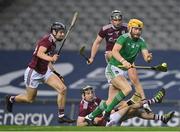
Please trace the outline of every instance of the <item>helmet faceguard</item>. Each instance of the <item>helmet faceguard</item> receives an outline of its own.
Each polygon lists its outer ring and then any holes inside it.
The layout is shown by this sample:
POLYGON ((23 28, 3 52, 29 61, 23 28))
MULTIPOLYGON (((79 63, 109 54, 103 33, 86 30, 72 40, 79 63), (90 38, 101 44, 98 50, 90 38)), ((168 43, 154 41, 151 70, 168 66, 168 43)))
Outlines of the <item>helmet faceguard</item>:
POLYGON ((60 37, 60 38, 56 36, 59 30, 60 31, 64 33, 67 31, 65 31, 66 29, 65 25, 59 22, 54 22, 51 26, 51 32, 53 36, 54 36, 57 41, 61 41, 64 37, 60 37), (55 31, 55 35, 54 32, 53 31, 55 31))
POLYGON ((65 32, 66 29, 65 25, 59 22, 54 22, 51 26, 51 34, 54 29, 56 32, 60 30, 64 30, 65 32))
POLYGON ((94 91, 94 88, 91 86, 88 85, 83 88, 82 89, 82 94, 86 95, 85 94, 85 91, 91 90, 94 91))
POLYGON ((122 15, 120 11, 119 10, 115 10, 113 11, 112 11, 111 15, 110 20, 114 27, 115 28, 117 29, 121 27, 121 22, 122 24, 121 19, 122 21, 122 15))
POLYGON ((113 10, 115 11, 112 11, 110 19, 113 20, 121 19, 120 20, 122 19, 122 15, 121 11, 117 10, 113 10))

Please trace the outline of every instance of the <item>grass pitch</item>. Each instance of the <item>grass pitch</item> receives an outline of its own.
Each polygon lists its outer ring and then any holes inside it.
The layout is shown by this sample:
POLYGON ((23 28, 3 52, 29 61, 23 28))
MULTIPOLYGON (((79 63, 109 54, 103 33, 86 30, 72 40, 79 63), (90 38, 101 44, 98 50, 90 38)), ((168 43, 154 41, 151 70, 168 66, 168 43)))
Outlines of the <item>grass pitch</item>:
POLYGON ((95 131, 93 132, 97 131, 100 132, 104 131, 109 132, 115 131, 126 132, 130 131, 129 132, 135 131, 140 132, 144 131, 149 132, 155 132, 153 131, 160 132, 164 132, 162 131, 169 132, 180 132, 180 127, 85 127, 69 126, 0 126, 0 131, 61 131, 59 132, 68 131, 95 131))

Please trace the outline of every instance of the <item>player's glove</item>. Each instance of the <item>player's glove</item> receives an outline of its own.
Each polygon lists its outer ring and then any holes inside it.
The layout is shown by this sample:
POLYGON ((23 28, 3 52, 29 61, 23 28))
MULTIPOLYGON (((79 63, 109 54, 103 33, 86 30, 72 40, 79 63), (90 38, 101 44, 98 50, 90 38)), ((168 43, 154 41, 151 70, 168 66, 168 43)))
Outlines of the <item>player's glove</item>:
POLYGON ((143 105, 144 110, 148 113, 151 113, 152 111, 146 99, 141 100, 144 102, 143 105))
POLYGON ((54 71, 52 72, 57 75, 64 84, 64 80, 63 76, 61 76, 58 72, 54 71))

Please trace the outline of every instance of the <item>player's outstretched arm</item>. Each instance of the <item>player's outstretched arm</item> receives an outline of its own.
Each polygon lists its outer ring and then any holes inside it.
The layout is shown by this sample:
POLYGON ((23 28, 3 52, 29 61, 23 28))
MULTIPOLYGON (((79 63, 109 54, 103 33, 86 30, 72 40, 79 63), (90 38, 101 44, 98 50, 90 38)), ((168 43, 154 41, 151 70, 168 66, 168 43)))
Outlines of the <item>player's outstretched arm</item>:
POLYGON ((89 63, 88 64, 94 63, 93 62, 95 57, 98 50, 103 39, 103 38, 98 35, 93 44, 91 50, 91 55, 89 59, 89 63))

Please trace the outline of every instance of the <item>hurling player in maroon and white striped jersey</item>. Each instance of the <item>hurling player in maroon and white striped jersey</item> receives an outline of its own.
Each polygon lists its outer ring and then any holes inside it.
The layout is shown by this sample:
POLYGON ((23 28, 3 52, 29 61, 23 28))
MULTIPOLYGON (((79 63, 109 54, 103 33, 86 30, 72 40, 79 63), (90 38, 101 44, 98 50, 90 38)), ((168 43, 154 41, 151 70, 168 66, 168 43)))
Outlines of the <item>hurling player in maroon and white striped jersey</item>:
POLYGON ((67 87, 65 86, 64 81, 60 75, 60 74, 55 71, 53 67, 52 63, 56 62, 58 58, 58 54, 55 52, 56 46, 56 41, 62 41, 65 35, 65 25, 59 22, 54 22, 51 27, 51 32, 48 34, 44 36, 38 41, 34 52, 26 70, 24 74, 24 79, 26 87, 26 91, 24 94, 20 94, 15 96, 6 96, 6 109, 8 112, 12 112, 12 110, 14 102, 21 103, 19 102, 31 103, 35 100, 37 93, 38 85, 42 83, 44 83, 48 85, 58 92, 58 97, 57 95, 58 112, 58 122, 61 123, 71 123, 75 121, 71 119, 64 115, 65 102, 66 96, 66 91, 67 87))
MULTIPOLYGON (((85 116, 89 114, 94 110, 95 110, 98 105, 102 102, 104 101, 102 100, 95 95, 95 92, 92 86, 87 85, 87 86, 82 89, 82 99, 79 105, 79 112, 77 120, 77 126, 87 126, 88 124, 85 120, 85 116)), ((94 119, 94 125, 103 126, 105 126, 106 123, 102 116, 102 114, 100 115, 94 119)))

